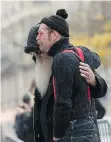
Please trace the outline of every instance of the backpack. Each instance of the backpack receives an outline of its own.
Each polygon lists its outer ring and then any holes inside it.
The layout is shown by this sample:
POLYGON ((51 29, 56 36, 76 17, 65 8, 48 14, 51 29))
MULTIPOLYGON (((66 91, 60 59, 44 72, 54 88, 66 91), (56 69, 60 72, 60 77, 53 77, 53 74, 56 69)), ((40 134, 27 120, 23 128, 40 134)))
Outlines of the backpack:
MULTIPOLYGON (((71 53, 74 53, 81 61, 84 62, 84 55, 82 49, 78 47, 76 47, 76 52, 74 50, 71 49, 70 51, 69 49, 65 49, 65 50, 63 50, 62 52, 71 52, 71 53), (77 53, 76 52, 77 52, 77 53)), ((54 99, 56 99, 56 88, 55 88, 55 79, 53 75, 53 90, 54 90, 54 99)), ((91 91, 90 91, 89 85, 88 85, 88 90, 87 89, 88 99, 90 103, 90 100, 91 100, 91 91)))

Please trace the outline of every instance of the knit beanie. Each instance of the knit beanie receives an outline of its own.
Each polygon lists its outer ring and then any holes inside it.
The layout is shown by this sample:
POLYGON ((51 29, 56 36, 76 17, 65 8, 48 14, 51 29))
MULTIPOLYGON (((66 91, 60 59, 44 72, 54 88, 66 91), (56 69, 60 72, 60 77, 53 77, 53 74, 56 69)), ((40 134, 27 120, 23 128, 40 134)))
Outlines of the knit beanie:
POLYGON ((41 21, 40 23, 42 23, 46 25, 52 29, 55 30, 63 36, 65 37, 69 37, 69 26, 66 20, 64 19, 67 19, 68 15, 65 9, 59 9, 58 11, 57 9, 56 15, 53 15, 49 17, 44 17, 41 21))

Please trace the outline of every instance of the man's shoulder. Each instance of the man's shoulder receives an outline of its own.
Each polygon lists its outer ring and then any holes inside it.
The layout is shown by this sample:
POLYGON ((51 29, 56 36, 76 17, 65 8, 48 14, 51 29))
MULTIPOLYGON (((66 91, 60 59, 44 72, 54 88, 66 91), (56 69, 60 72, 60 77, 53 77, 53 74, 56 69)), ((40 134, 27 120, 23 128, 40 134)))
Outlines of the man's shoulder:
POLYGON ((54 58, 54 62, 52 63, 56 63, 61 65, 63 63, 64 64, 68 64, 66 65, 71 64, 73 64, 71 65, 76 64, 76 65, 79 64, 79 60, 77 56, 72 52, 61 52, 57 54, 54 58))
POLYGON ((78 58, 74 52, 73 50, 65 50, 57 54, 56 55, 54 58, 54 59, 58 59, 67 60, 65 59, 70 60, 76 61, 77 59, 78 61, 78 58), (74 60, 75 58, 76 60, 74 60))

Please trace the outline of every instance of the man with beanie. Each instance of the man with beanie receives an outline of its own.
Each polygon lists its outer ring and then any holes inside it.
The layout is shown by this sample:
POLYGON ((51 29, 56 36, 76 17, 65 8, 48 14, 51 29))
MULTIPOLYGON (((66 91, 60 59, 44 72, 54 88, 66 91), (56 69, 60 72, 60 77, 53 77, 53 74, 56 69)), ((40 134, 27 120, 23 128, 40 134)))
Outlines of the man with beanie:
MULTIPOLYGON (((52 69, 52 73, 54 81, 55 95, 54 109, 53 118, 53 139, 54 141, 73 142, 96 142, 98 141, 97 136, 97 130, 95 125, 91 117, 90 116, 90 110, 91 108, 90 103, 88 99, 87 92, 88 86, 85 80, 80 75, 79 68, 79 64, 80 60, 78 58, 74 53, 68 52, 62 52, 66 49, 71 50, 72 46, 69 42, 69 29, 68 24, 64 18, 67 18, 68 15, 64 9, 63 10, 59 10, 56 15, 51 16, 47 18, 42 18, 37 37, 37 42, 41 51, 44 54, 48 54, 48 56, 52 56, 53 58, 52 69)), ((92 82, 92 86, 94 85, 95 87, 95 82, 92 82)))
MULTIPOLYGON (((53 89, 51 84, 52 80, 50 80, 49 85, 49 86, 46 93, 43 95, 48 97, 42 97, 41 99, 40 95, 41 95, 38 90, 38 86, 36 89, 35 94, 34 120, 34 124, 35 138, 36 142, 44 142, 44 141, 50 142, 50 141, 52 142, 52 130, 53 132, 52 125, 52 118, 51 120, 53 113, 53 103, 54 103, 51 98, 53 98, 53 91, 52 93, 51 88, 53 89), (42 124, 45 124, 44 122, 48 123, 47 124, 47 128, 49 129, 46 129, 46 125, 44 130, 44 125, 40 125, 42 124), (47 119, 42 119, 40 118, 44 118, 45 115, 47 119), (44 107, 45 106, 50 106, 48 107, 44 107), (42 113, 40 113, 41 111, 43 112, 42 113), (37 105, 37 110, 36 108, 37 105), (43 109, 44 111, 41 110, 43 109), (40 107, 41 105, 42 107, 40 107), (45 136, 45 140, 44 139, 45 136), (51 105, 48 105, 49 104, 51 105)), ((40 54, 41 52, 38 45, 37 46, 36 40, 36 36, 38 32, 39 24, 38 24, 34 26, 30 30, 27 42, 27 45, 24 50, 26 54, 27 53, 35 54, 40 54)), ((85 62, 89 64, 92 69, 94 69, 98 68, 100 64, 100 60, 98 56, 97 55, 86 48, 84 47, 82 47, 83 52, 85 57, 85 62)), ((97 84, 99 83, 100 84, 97 92, 94 92, 94 95, 96 95, 92 97, 100 97, 106 94, 107 87, 104 81, 99 75, 95 74, 97 81, 98 79, 97 84)), ((81 70, 85 70, 85 73, 82 74, 86 75, 91 76, 93 76, 88 79, 92 80, 93 80, 94 76, 88 65, 84 64, 80 65, 85 68, 81 70)), ((40 80, 43 79, 42 73, 38 72, 38 67, 39 69, 42 67, 45 70, 46 70, 46 66, 44 66, 43 62, 41 67, 37 64, 37 69, 36 71, 38 75, 42 77, 41 78, 37 84, 39 84, 40 80)), ((96 122, 96 117, 94 101, 93 102, 93 114, 92 114, 96 122)), ((36 58, 37 57, 33 56, 34 61, 40 62, 42 60, 37 60, 41 58, 40 56, 36 58)), ((86 77, 86 81, 88 81, 87 83, 88 83, 91 85, 89 81, 90 80, 87 80, 87 76, 86 77)), ((44 59, 43 59, 42 57, 43 61, 45 61, 44 59)), ((46 75, 47 75, 46 71, 45 74, 46 75)), ((96 89, 91 89, 94 90, 96 89)), ((91 99, 94 100, 93 98, 91 99)))

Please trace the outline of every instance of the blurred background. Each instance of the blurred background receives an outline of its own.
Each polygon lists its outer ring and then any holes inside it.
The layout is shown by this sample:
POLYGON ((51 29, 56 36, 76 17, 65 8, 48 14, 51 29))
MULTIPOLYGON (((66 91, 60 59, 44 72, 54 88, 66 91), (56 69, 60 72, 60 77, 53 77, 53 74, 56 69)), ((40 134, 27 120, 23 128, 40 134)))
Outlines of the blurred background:
POLYGON ((29 91, 31 83, 34 78, 34 63, 31 58, 31 56, 24 53, 24 47, 27 43, 27 39, 30 28, 36 24, 45 16, 49 16, 56 13, 57 9, 61 8, 65 8, 69 15, 67 20, 70 26, 70 42, 74 44, 75 46, 79 45, 87 47, 98 54, 101 58, 102 63, 100 68, 96 71, 106 80, 108 87, 108 91, 105 97, 100 99, 100 101, 105 108, 106 112, 105 117, 110 119, 111 113, 111 2, 109 1, 55 1, 57 2, 51 1, 1 1, 1 113, 1 118, 2 138, 2 142, 6 134, 5 132, 7 128, 6 124, 10 125, 14 118, 16 111, 15 109, 22 101, 23 96, 29 91))

